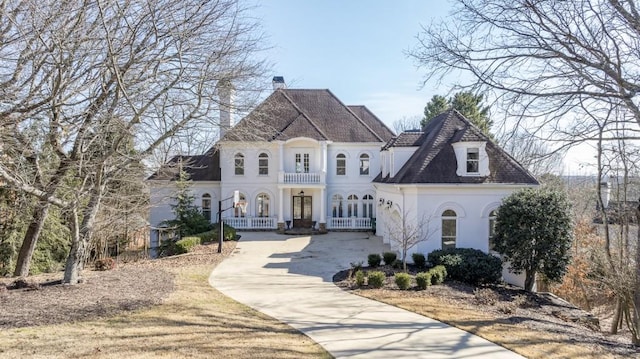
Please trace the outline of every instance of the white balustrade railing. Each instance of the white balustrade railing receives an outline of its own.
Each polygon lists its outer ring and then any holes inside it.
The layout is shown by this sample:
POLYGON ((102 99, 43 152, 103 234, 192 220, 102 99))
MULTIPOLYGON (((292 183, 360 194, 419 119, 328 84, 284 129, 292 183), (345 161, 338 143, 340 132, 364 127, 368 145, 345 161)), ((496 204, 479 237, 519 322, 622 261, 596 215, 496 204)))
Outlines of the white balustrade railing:
POLYGON ((321 177, 320 173, 284 173, 284 183, 295 184, 316 184, 321 183, 321 177))
POLYGON ((355 217, 347 218, 340 218, 334 217, 329 219, 329 229, 371 229, 371 218, 359 218, 355 217))
POLYGON ((276 229, 277 225, 276 218, 272 217, 227 217, 223 218, 223 222, 237 229, 276 229))

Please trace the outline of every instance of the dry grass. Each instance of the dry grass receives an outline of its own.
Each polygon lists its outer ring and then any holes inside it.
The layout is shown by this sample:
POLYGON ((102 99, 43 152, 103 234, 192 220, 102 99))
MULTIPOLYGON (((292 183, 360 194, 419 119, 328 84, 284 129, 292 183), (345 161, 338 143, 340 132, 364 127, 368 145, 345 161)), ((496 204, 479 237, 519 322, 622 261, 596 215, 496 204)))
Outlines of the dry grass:
MULTIPOLYGON (((436 319, 482 337, 507 348, 528 358, 536 359, 561 358, 590 359, 639 357, 632 353, 619 354, 606 350, 587 341, 581 341, 551 330, 538 330, 532 329, 517 320, 519 314, 506 318, 501 318, 488 311, 479 310, 478 305, 446 297, 428 294, 429 291, 404 291, 384 289, 377 290, 354 290, 356 294, 383 302, 436 319)), ((519 318, 525 321, 531 318, 519 318)), ((434 286, 431 291, 438 290, 434 286)))
POLYGON ((331 358, 326 351, 307 337, 288 326, 227 298, 208 284, 208 277, 212 269, 212 264, 197 264, 184 267, 174 267, 169 270, 175 274, 176 288, 163 303, 152 307, 107 318, 52 325, 34 326, 4 330, 0 331, 0 357, 15 358, 29 357, 34 358, 188 358, 331 358))

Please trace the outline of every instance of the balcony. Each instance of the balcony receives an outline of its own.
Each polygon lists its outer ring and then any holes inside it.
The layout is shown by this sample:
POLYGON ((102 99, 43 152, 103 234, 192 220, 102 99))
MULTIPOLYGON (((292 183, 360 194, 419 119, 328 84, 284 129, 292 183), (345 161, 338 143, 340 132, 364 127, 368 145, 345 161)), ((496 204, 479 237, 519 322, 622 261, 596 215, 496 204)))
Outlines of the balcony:
POLYGON ((279 172, 279 183, 286 184, 306 185, 311 184, 321 184, 325 182, 326 175, 323 173, 295 173, 279 172))

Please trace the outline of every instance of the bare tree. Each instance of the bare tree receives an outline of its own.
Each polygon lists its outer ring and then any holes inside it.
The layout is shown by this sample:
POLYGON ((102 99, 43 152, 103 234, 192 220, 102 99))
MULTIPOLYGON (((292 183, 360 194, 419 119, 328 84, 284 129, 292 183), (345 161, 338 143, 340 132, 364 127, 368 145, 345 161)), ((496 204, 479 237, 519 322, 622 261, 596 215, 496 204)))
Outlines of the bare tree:
POLYGON ((420 243, 429 240, 436 231, 430 227, 431 217, 424 217, 417 221, 411 220, 407 217, 411 215, 410 211, 402 209, 402 213, 394 212, 385 222, 385 228, 391 242, 400 248, 401 259, 403 264, 403 270, 407 272, 407 261, 408 251, 420 243))
POLYGON ((0 150, 0 178, 19 191, 32 195, 40 201, 24 241, 15 275, 28 275, 29 260, 50 205, 63 207, 72 235, 72 244, 64 280, 69 283, 76 283, 86 255, 86 250, 94 231, 95 219, 112 180, 125 178, 129 168, 145 159, 173 136, 196 126, 214 123, 219 105, 215 89, 219 81, 232 82, 237 90, 237 106, 245 105, 259 93, 258 81, 265 65, 258 57, 263 42, 256 24, 247 14, 247 9, 237 0, 208 1, 156 0, 133 2, 106 0, 64 2, 44 0, 5 3, 0 13, 2 20, 0 51, 0 136, 3 146, 0 150), (135 153, 123 145, 130 140, 135 144, 135 153))
POLYGON ((405 131, 416 130, 420 130, 422 127, 421 122, 421 117, 417 115, 409 117, 405 116, 393 122, 393 128, 396 134, 399 134, 405 131))
POLYGON ((640 20, 636 0, 578 0, 574 1, 494 0, 458 0, 450 18, 425 28, 418 36, 419 44, 409 54, 428 71, 425 81, 441 79, 454 71, 469 74, 474 81, 468 86, 494 93, 508 116, 518 119, 511 128, 526 128, 531 134, 540 138, 557 140, 560 147, 596 138, 597 132, 590 114, 602 108, 624 107, 630 116, 625 121, 635 123, 634 132, 627 134, 632 138, 638 138, 640 87, 640 54, 637 50, 640 46, 640 20))

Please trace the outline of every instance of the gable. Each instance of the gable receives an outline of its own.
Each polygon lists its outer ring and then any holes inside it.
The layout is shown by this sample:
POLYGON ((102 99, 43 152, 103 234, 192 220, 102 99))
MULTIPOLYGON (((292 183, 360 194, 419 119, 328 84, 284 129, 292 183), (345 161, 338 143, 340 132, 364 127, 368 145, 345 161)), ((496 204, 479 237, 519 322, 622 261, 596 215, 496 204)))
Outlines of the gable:
POLYGON ((220 181, 221 177, 219 150, 212 148, 205 155, 181 156, 175 156, 149 177, 148 180, 161 180, 174 181, 178 179, 178 173, 180 166, 189 176, 189 180, 196 181, 220 181))
POLYGON ((261 141, 286 140, 298 137, 306 137, 318 140, 324 140, 336 142, 385 142, 392 132, 382 122, 363 106, 356 111, 365 116, 365 121, 327 90, 287 89, 278 89, 233 128, 225 134, 222 141, 261 141))
POLYGON ((457 111, 451 110, 437 116, 429 122, 423 130, 423 135, 415 142, 419 147, 393 178, 377 178, 376 182, 393 183, 417 183, 434 184, 438 183, 449 184, 482 183, 538 184, 537 180, 500 147, 494 143, 457 111), (457 162, 453 142, 479 141, 486 142, 486 151, 489 158, 489 176, 457 176, 457 162))

